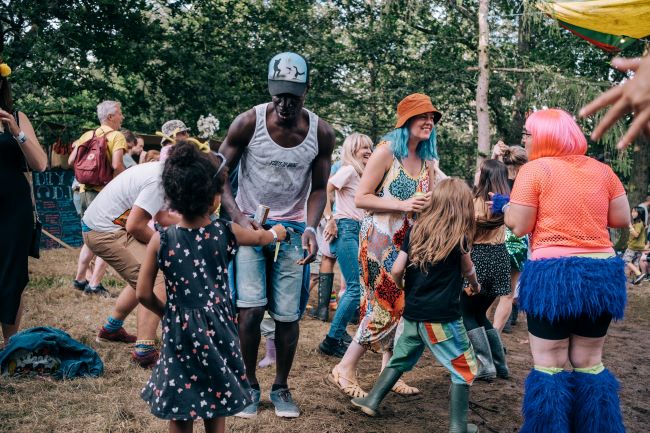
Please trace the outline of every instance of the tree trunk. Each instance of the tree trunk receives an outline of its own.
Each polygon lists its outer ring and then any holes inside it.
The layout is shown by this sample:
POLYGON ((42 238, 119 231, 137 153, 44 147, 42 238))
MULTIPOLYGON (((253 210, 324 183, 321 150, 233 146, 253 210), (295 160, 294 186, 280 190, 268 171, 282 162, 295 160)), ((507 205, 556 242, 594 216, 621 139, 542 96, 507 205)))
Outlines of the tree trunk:
POLYGON ((647 195, 650 194, 649 188, 650 178, 650 138, 642 135, 634 141, 632 156, 632 171, 629 182, 629 192, 628 196, 631 206, 635 206, 639 203, 644 201, 647 195))
POLYGON ((490 126, 488 106, 489 75, 488 60, 488 37, 489 33, 488 24, 488 18, 489 0, 479 0, 478 24, 479 28, 478 57, 479 74, 476 95, 476 108, 478 124, 478 149, 477 168, 481 164, 484 159, 490 155, 490 126))

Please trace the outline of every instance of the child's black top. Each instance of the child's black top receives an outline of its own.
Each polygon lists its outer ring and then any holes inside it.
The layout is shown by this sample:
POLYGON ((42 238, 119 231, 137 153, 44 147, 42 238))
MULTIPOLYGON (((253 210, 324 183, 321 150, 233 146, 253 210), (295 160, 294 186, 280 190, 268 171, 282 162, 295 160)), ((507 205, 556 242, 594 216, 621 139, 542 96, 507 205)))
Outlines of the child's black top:
MULTIPOLYGON (((460 294, 463 284, 463 278, 461 274, 461 250, 457 245, 444 260, 434 264, 426 265, 427 272, 422 272, 421 268, 412 264, 409 257, 405 274, 405 306, 403 317, 409 320, 421 322, 443 323, 457 320, 461 318, 460 307, 460 294)), ((411 228, 407 232, 401 247, 402 251, 409 253, 411 228)))

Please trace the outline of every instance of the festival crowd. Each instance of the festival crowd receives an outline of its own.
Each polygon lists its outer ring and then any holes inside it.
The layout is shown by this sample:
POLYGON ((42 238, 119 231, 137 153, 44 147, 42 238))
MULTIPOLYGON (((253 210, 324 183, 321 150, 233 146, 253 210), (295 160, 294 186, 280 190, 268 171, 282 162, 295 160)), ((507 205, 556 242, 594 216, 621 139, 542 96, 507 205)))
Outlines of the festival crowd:
MULTIPOLYGON (((133 363, 153 370, 140 395, 155 416, 169 421, 169 432, 192 432, 194 420, 203 420, 207 432, 224 432, 226 416, 257 417, 263 393, 255 371, 275 365, 275 378, 267 394, 278 417, 295 418, 302 414, 288 386, 311 286, 317 286, 316 303, 308 314, 327 323, 332 302, 337 308, 318 351, 341 360, 326 375, 326 381, 368 416, 377 416, 380 404, 389 391, 406 396, 421 393, 402 378, 428 349, 450 374, 449 432, 478 432, 468 420, 470 387, 475 380, 506 380, 510 373, 501 336, 516 322, 519 310, 526 314, 533 365, 523 387, 523 433, 624 432, 616 377, 602 362, 603 348, 610 322, 623 319, 628 278, 636 285, 648 276, 648 208, 650 198, 631 210, 623 185, 609 166, 586 155, 588 141, 572 115, 560 109, 542 109, 527 116, 520 145, 495 144, 492 156, 481 163, 471 187, 463 180, 447 176, 438 165, 437 128, 443 116, 426 94, 414 93, 403 98, 396 107, 396 124, 375 146, 369 136, 353 132, 342 142, 340 163, 331 164, 337 138, 331 125, 304 106, 310 83, 308 61, 294 52, 275 55, 268 64, 268 89, 272 99, 237 115, 218 149, 190 137, 190 129, 179 119, 162 124, 161 151, 144 151, 142 138, 121 128, 124 118, 118 101, 102 101, 97 107, 98 126, 79 137, 68 162, 75 168, 75 204, 81 217, 83 241, 72 286, 86 294, 111 297, 101 281, 109 265, 127 282, 97 334, 97 341, 131 344, 133 363), (383 354, 374 387, 363 390, 357 379, 358 364, 368 350, 383 354), (621 258, 614 252, 609 228, 629 228, 629 246, 621 258), (124 321, 138 306, 136 335, 125 330, 124 321), (341 267, 341 293, 333 293, 335 262, 341 267), (265 358, 257 363, 261 336, 265 337, 265 358), (348 324, 358 324, 354 335, 348 334, 348 324)), ((30 187, 24 171, 45 169, 48 160, 25 113, 13 111, 7 73, 0 80, 0 181, 17 187, 0 190, 0 219, 3 255, 0 264, 0 320, 5 341, 19 330, 22 294, 27 282, 27 258, 34 229, 30 187)), ((616 60, 615 67, 637 71, 637 76, 584 107, 582 117, 614 105, 591 137, 597 140, 621 115, 634 110, 637 117, 620 144, 624 146, 644 129, 650 133, 650 56, 642 60, 616 60)))

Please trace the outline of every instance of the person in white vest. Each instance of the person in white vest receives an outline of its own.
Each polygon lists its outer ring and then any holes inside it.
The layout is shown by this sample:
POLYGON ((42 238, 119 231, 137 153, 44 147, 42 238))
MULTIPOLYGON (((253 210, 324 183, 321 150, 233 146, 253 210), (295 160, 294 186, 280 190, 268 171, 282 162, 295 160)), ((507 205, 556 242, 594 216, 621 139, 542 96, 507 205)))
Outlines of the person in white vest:
POLYGON ((298 417, 300 412, 292 397, 287 384, 299 337, 300 301, 304 265, 312 263, 318 251, 314 229, 319 223, 326 201, 326 187, 331 165, 331 156, 335 143, 335 134, 331 126, 303 106, 309 85, 309 70, 306 60, 298 54, 286 52, 274 56, 269 63, 268 84, 272 102, 259 105, 241 114, 234 120, 220 149, 232 171, 239 163, 238 176, 240 186, 235 200, 228 184, 222 197, 222 206, 235 222, 246 228, 260 226, 252 218, 259 204, 270 207, 268 218, 271 224, 281 223, 292 233, 289 242, 283 242, 275 259, 275 243, 264 247, 241 247, 235 258, 235 273, 240 340, 248 378, 253 389, 253 403, 237 415, 246 418, 254 418, 257 414, 261 393, 256 374, 257 353, 260 340, 260 325, 266 308, 276 324, 275 343, 277 352, 276 375, 270 394, 277 417, 298 417))

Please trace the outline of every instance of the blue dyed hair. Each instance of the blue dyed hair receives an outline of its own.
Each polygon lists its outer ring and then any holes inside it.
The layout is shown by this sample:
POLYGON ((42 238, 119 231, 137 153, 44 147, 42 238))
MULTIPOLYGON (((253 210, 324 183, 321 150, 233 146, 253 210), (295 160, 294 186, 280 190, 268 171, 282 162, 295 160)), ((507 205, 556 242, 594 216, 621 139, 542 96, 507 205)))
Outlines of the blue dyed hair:
MULTIPOLYGON (((390 148, 394 155, 400 160, 402 160, 408 157, 408 142, 410 134, 409 131, 410 119, 405 125, 400 128, 395 129, 384 136, 383 136, 381 140, 390 142, 390 148)), ((429 160, 438 159, 436 133, 436 128, 434 127, 428 140, 421 141, 416 148, 416 152, 422 160, 429 160)))

